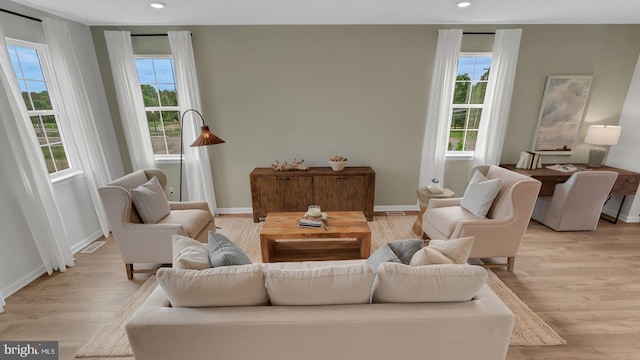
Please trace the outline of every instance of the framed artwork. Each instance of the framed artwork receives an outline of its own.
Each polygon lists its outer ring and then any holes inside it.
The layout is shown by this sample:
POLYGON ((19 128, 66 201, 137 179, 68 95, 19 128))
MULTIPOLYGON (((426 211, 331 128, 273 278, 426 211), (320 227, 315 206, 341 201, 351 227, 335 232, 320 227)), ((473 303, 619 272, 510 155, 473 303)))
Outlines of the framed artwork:
POLYGON ((576 145, 580 129, 583 123, 593 79, 593 75, 548 75, 546 83, 533 144, 533 151, 546 155, 571 155, 576 145))

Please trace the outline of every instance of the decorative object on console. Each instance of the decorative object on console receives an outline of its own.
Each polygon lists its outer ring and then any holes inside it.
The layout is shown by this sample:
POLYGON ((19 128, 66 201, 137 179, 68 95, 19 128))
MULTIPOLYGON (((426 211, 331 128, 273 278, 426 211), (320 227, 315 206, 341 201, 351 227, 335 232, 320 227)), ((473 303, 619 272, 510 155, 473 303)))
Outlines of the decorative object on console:
POLYGON ((304 161, 304 159, 297 161, 297 159, 294 159, 293 163, 291 164, 285 161, 286 162, 280 163, 277 159, 275 163, 271 165, 274 170, 279 171, 284 171, 297 170, 306 171, 310 168, 307 166, 302 164, 304 161))
POLYGON ((332 169, 332 170, 336 171, 340 171, 344 170, 345 167, 348 161, 349 160, 345 157, 338 155, 334 155, 328 159, 328 162, 332 169))
POLYGON ((588 166, 596 168, 601 166, 602 161, 607 153, 607 148, 603 147, 606 145, 614 145, 618 144, 619 139, 621 132, 621 126, 603 125, 591 125, 588 130, 584 142, 588 144, 599 145, 591 148, 589 154, 588 166))
POLYGON ((583 121, 593 77, 592 75, 548 75, 539 115, 537 128, 534 140, 533 151, 551 155, 571 155, 577 143, 579 132, 583 121))
POLYGON ((179 200, 182 201, 182 182, 183 174, 182 176, 183 158, 184 149, 183 146, 183 129, 184 119, 186 114, 192 111, 198 114, 198 115, 202 121, 201 132, 199 136, 190 146, 192 147, 205 146, 217 144, 225 143, 225 141, 219 138, 210 131, 208 126, 206 125, 203 117, 201 113, 194 109, 189 109, 182 113, 181 120, 181 130, 180 149, 181 153, 180 160, 180 189, 179 193, 180 195, 179 200))

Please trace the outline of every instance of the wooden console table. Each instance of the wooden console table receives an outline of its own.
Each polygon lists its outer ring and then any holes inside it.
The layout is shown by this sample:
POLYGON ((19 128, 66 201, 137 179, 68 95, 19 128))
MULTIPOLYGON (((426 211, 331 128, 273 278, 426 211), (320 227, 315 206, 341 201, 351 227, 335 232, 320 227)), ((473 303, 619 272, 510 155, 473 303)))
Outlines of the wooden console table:
POLYGON ((370 167, 347 167, 342 171, 334 171, 329 167, 312 167, 307 171, 276 171, 271 168, 255 168, 250 175, 253 215, 254 223, 265 219, 268 213, 279 212, 293 212, 306 211, 309 205, 315 204, 320 206, 323 211, 362 211, 368 221, 373 221, 373 216, 375 181, 375 171, 370 167))
MULTIPOLYGON (((612 196, 619 195, 623 196, 622 200, 615 219, 614 223, 617 223, 619 215, 627 195, 635 195, 640 183, 640 174, 638 173, 609 166, 603 166, 591 169, 587 164, 571 164, 580 169, 586 169, 598 171, 610 171, 617 172, 618 176, 610 192, 609 198, 612 196)), ((512 165, 500 165, 500 166, 519 173, 536 179, 543 182, 538 196, 552 196, 556 185, 567 181, 574 172, 564 172, 548 169, 545 167, 537 169, 519 169, 512 165)))

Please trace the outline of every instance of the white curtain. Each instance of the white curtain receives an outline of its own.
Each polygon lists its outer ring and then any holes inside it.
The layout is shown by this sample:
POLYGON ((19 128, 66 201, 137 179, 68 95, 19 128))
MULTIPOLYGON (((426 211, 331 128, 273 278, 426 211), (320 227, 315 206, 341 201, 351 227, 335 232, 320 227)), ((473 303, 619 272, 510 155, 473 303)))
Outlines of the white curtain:
POLYGON ((495 165, 499 164, 507 128, 511 103, 515 74, 517 63, 522 29, 511 29, 509 30, 497 30, 494 41, 491 70, 490 71, 480 123, 474 158, 474 164, 491 164, 495 165))
POLYGON ((201 104, 191 38, 191 33, 187 31, 169 31, 168 34, 173 57, 176 77, 176 83, 180 113, 185 115, 182 129, 184 138, 185 172, 186 182, 190 201, 206 201, 214 215, 217 215, 217 206, 216 202, 209 156, 209 147, 192 147, 188 146, 199 136, 202 120, 193 110, 185 114, 187 109, 194 109, 201 113, 201 104))
POLYGON ((98 192, 98 187, 108 183, 111 179, 91 108, 85 85, 79 70, 79 65, 68 27, 66 23, 55 19, 44 17, 43 24, 49 50, 61 92, 63 94, 62 101, 67 117, 72 143, 77 147, 89 194, 97 214, 104 236, 108 237, 110 229, 107 217, 98 192))
POLYGON ((133 169, 137 170, 155 167, 155 163, 149 130, 147 126, 146 116, 141 88, 134 60, 134 56, 131 41, 130 31, 104 31, 105 37, 108 50, 121 119, 133 169))
POLYGON ((58 209, 55 200, 52 187, 44 159, 34 132, 12 68, 3 32, 0 29, 0 115, 1 119, 0 136, 0 149, 3 173, 6 174, 10 189, 17 199, 46 270, 50 274, 55 270, 66 271, 66 266, 74 266, 74 261, 66 232, 58 209))
POLYGON ((419 186, 434 185, 444 187, 445 154, 447 149, 451 119, 451 106, 453 98, 457 67, 463 31, 459 29, 439 30, 438 40, 433 71, 427 114, 420 172, 419 186))
POLYGON ((6 304, 1 294, 0 295, 0 313, 4 312, 3 308, 6 304))

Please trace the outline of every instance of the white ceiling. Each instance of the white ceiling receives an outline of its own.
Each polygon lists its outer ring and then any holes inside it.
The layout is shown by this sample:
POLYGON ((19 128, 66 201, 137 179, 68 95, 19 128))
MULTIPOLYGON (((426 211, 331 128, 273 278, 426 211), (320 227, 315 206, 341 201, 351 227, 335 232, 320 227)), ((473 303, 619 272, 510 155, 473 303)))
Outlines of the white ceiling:
POLYGON ((457 0, 160 0, 168 5, 160 11, 149 6, 152 0, 12 0, 12 1, 80 22, 89 25, 208 25, 249 24, 640 24, 640 0, 471 0, 472 6, 463 9, 456 7, 457 0))

